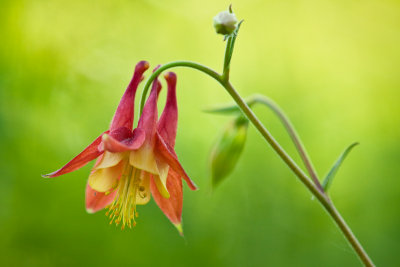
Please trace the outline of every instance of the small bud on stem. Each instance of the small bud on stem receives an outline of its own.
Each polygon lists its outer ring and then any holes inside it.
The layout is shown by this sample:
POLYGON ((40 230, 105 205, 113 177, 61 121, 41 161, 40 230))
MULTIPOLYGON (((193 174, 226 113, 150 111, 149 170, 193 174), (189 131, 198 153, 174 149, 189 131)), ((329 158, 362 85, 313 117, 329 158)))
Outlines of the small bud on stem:
POLYGON ((237 27, 237 19, 234 13, 230 12, 231 10, 230 8, 230 11, 223 11, 217 14, 214 18, 214 27, 217 33, 220 34, 224 35, 228 35, 233 33, 237 27))
POLYGON ((247 134, 248 124, 248 120, 241 115, 228 124, 220 138, 213 148, 210 159, 212 179, 212 184, 214 187, 218 184, 224 179, 232 172, 238 161, 245 144, 247 134))

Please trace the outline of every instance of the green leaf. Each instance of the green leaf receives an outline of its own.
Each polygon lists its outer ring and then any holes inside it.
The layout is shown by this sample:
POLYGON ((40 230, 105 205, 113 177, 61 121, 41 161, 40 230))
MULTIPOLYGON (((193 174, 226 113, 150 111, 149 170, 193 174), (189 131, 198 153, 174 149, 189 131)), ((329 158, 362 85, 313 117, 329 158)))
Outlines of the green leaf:
POLYGON ((232 105, 222 106, 219 107, 209 108, 202 111, 209 113, 213 113, 229 115, 237 115, 241 113, 241 111, 237 105, 236 104, 232 105))
POLYGON ((238 23, 237 27, 232 34, 233 35, 231 44, 230 48, 229 52, 230 51, 228 60, 228 64, 227 65, 229 66, 232 56, 235 43, 236 39, 237 38, 240 27, 244 20, 242 20, 238 23))
MULTIPOLYGON (((232 104, 221 106, 216 107, 212 108, 208 108, 202 111, 209 113, 214 113, 226 115, 235 115, 237 116, 242 114, 242 112, 239 107, 236 103, 232 103, 232 104)), ((252 98, 250 100, 250 98, 246 100, 247 105, 250 107, 256 103, 256 100, 252 98)))
POLYGON ((345 149, 333 166, 325 178, 322 185, 324 190, 327 191, 332 183, 333 180, 338 170, 342 163, 349 153, 355 146, 359 144, 358 142, 355 142, 345 149))

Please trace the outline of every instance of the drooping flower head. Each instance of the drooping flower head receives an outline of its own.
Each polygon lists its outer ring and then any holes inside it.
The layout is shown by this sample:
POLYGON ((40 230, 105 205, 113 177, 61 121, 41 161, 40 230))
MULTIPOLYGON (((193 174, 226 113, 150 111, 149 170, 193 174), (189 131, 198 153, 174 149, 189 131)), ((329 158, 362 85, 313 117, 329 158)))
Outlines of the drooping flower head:
POLYGON ((166 105, 158 124, 157 105, 158 94, 161 88, 161 84, 157 79, 153 82, 152 89, 136 128, 132 131, 134 114, 134 100, 137 88, 143 77, 143 72, 149 68, 148 62, 142 61, 137 64, 133 77, 122 99, 112 120, 109 130, 103 133, 81 153, 59 170, 49 174, 44 177, 54 177, 71 172, 83 166, 93 159, 98 158, 89 176, 86 192, 86 209, 90 214, 109 206, 107 214, 112 221, 123 228, 127 226, 131 227, 135 225, 135 219, 137 215, 136 206, 145 204, 149 201, 151 193, 162 210, 181 232, 182 188, 181 178, 185 179, 191 189, 197 189, 180 164, 173 148, 175 143, 177 119, 176 91, 176 75, 172 73, 167 74, 168 91, 166 105))

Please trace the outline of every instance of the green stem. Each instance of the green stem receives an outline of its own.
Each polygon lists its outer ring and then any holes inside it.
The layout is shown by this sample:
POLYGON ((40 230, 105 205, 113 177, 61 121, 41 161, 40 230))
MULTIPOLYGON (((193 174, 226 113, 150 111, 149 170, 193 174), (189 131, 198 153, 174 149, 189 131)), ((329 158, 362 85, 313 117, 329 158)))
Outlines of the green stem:
POLYGON ((324 191, 322 186, 319 181, 317 173, 305 148, 295 128, 288 117, 280 107, 272 100, 264 96, 260 95, 255 95, 249 102, 253 103, 257 102, 265 105, 271 109, 278 117, 281 121, 289 134, 303 162, 306 168, 312 179, 320 191, 324 191))
POLYGON ((247 104, 230 83, 229 81, 223 79, 223 76, 211 69, 203 65, 194 62, 182 61, 175 61, 162 66, 151 75, 145 84, 142 95, 140 109, 140 115, 142 112, 147 93, 151 84, 160 73, 168 69, 175 67, 189 67, 200 71, 208 75, 213 78, 221 84, 231 96, 242 111, 281 158, 295 174, 311 193, 315 196, 337 225, 349 243, 365 266, 374 266, 372 261, 340 214, 336 209, 329 197, 315 185, 309 177, 305 174, 274 138, 264 126, 247 104))
POLYGON ((191 68, 196 69, 210 76, 218 81, 220 81, 221 77, 217 72, 203 65, 194 62, 186 61, 174 61, 161 66, 161 67, 156 70, 147 80, 142 93, 141 98, 140 107, 140 111, 139 116, 141 115, 143 110, 146 99, 147 94, 151 84, 155 79, 158 76, 164 71, 171 68, 176 67, 187 67, 191 68))
POLYGON ((375 266, 364 249, 342 217, 329 198, 324 192, 319 190, 296 164, 286 153, 263 125, 229 82, 221 83, 225 88, 248 118, 283 160, 309 190, 319 201, 337 225, 358 256, 365 266, 375 266))
POLYGON ((366 266, 371 267, 375 266, 373 262, 357 238, 354 234, 351 229, 347 224, 344 219, 336 208, 332 202, 331 201, 328 212, 336 223, 339 228, 359 257, 362 263, 366 266))
POLYGON ((232 44, 233 38, 234 37, 230 36, 227 41, 224 58, 223 72, 222 76, 224 81, 225 80, 229 80, 230 63, 232 44))

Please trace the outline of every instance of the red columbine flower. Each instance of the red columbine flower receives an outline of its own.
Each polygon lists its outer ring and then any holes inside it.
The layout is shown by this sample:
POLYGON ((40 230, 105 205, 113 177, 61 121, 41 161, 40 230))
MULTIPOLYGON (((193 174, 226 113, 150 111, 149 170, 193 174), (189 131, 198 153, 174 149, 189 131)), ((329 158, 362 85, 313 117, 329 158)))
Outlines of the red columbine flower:
POLYGON ((147 62, 143 61, 137 64, 134 75, 116 111, 109 130, 100 135, 96 140, 77 156, 63 167, 55 172, 45 175, 45 177, 54 177, 71 172, 83 166, 92 160, 98 158, 89 177, 86 192, 86 209, 90 214, 108 206, 109 210, 106 214, 110 217, 112 223, 121 224, 122 230, 126 226, 135 226, 136 205, 146 204, 150 199, 150 190, 161 209, 181 232, 182 189, 181 178, 185 179, 191 189, 197 189, 180 164, 173 148, 175 141, 177 117, 176 97, 175 92, 176 77, 173 73, 166 76, 168 87, 168 95, 167 102, 159 123, 157 125, 157 99, 161 85, 157 79, 154 81, 150 95, 146 103, 136 129, 132 131, 133 123, 134 100, 136 91, 145 71, 149 66, 147 62))

